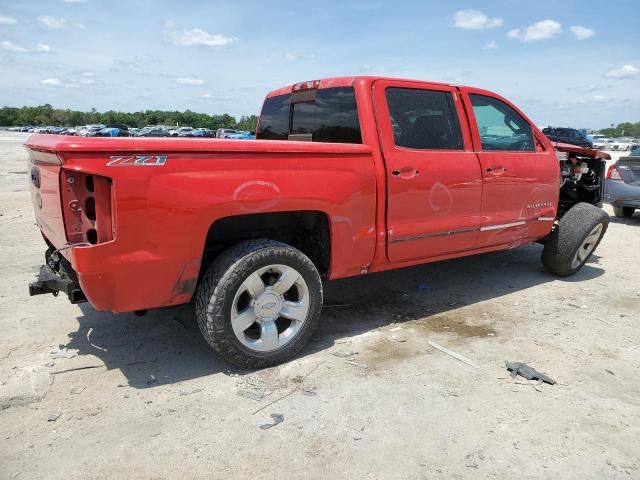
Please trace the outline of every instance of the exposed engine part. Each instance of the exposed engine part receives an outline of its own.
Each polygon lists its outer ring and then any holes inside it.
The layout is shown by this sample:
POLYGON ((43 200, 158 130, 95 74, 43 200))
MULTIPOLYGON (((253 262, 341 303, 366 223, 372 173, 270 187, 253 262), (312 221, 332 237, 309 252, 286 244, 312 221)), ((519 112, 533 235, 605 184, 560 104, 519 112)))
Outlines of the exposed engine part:
POLYGON ((561 166, 561 185, 560 200, 558 214, 558 218, 561 218, 567 210, 577 203, 584 202, 590 203, 598 206, 602 206, 603 188, 602 180, 605 167, 605 163, 602 159, 585 158, 581 158, 575 155, 568 155, 565 159, 559 157, 561 166))

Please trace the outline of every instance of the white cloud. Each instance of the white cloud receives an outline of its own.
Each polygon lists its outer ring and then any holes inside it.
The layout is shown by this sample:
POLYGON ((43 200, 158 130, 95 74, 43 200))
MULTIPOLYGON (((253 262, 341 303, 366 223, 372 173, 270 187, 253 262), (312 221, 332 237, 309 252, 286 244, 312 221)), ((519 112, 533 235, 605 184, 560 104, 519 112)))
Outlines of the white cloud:
POLYGON ((172 32, 171 37, 173 44, 185 46, 223 46, 233 42, 236 39, 219 34, 211 34, 199 28, 193 28, 193 29, 180 32, 172 32))
POLYGON ((0 43, 0 47, 5 50, 18 53, 30 53, 29 49, 19 45, 17 45, 11 42, 7 41, 3 41, 1 42, 0 43))
POLYGON ((289 52, 285 52, 285 58, 288 60, 295 60, 297 57, 293 54, 289 52))
POLYGON ((560 33, 562 29, 560 23, 549 19, 539 21, 531 25, 521 29, 520 28, 514 29, 508 32, 507 37, 514 39, 518 39, 526 42, 550 39, 554 37, 560 33))
POLYGON ((493 40, 484 45, 483 48, 483 49, 487 50, 496 49, 497 47, 497 43, 493 40))
POLYGON ((95 80, 92 78, 86 78, 80 80, 80 84, 85 85, 90 85, 95 83, 95 80))
POLYGON ((9 51, 17 53, 51 53, 51 47, 48 45, 42 43, 38 43, 35 49, 27 48, 21 45, 18 45, 8 41, 2 41, 0 44, 0 48, 9 51))
POLYGON ((85 24, 81 23, 74 23, 73 26, 80 29, 85 29, 87 28, 85 24))
POLYGON ((165 28, 170 29, 175 28, 175 22, 174 20, 169 18, 164 21, 164 26, 165 28))
POLYGON ((213 98, 212 97, 212 95, 210 93, 206 93, 202 95, 202 98, 207 99, 213 98))
POLYGON ((44 85, 57 86, 62 86, 63 84, 61 80, 56 78, 49 78, 41 81, 41 82, 44 85))
POLYGON ((82 76, 88 77, 92 77, 96 75, 95 73, 90 71, 87 71, 82 73, 82 76))
POLYGON ((205 82, 201 79, 193 77, 181 77, 176 79, 176 83, 180 85, 199 86, 204 85, 205 82))
POLYGON ((465 29, 478 30, 499 27, 503 25, 503 19, 499 17, 490 17, 483 13, 482 11, 473 9, 469 9, 465 10, 461 10, 456 13, 454 17, 454 27, 465 29))
POLYGON ((13 25, 17 23, 17 20, 13 17, 2 15, 0 15, 0 25, 13 25))
POLYGON ((65 26, 66 20, 63 18, 58 18, 50 16, 39 16, 37 19, 38 21, 49 28, 55 29, 59 29, 65 26))
POLYGON ((570 30, 578 40, 584 40, 589 38, 595 35, 595 30, 587 28, 588 27, 578 26, 572 26, 571 25, 570 30))
POLYGON ((640 69, 628 64, 618 69, 613 69, 605 73, 604 76, 608 78, 623 79, 630 78, 634 78, 638 76, 640 72, 640 69))
POLYGON ((62 0, 66 3, 86 3, 89 1, 87 0, 62 0))
POLYGON ((63 88, 78 88, 79 86, 78 84, 65 82, 58 78, 48 78, 41 81, 41 84, 58 88, 58 87, 63 88))

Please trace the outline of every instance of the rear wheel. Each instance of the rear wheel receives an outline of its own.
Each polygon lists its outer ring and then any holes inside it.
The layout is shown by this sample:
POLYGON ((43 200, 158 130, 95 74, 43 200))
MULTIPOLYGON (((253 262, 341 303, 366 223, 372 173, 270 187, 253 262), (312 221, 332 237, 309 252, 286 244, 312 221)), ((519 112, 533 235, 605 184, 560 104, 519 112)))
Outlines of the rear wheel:
POLYGON ((542 262, 548 270, 559 276, 569 276, 577 272, 591 256, 600 242, 608 226, 609 218, 604 211, 590 204, 580 203, 574 206, 563 216, 545 244, 542 255, 542 262))
POLYGON ((288 360, 301 350, 318 326, 322 302, 322 286, 318 272, 313 263, 301 251, 282 243, 269 240, 252 240, 239 243, 227 250, 209 267, 200 284, 196 301, 196 314, 201 331, 208 343, 229 362, 241 367, 256 368, 278 364, 288 360))
POLYGON ((634 215, 635 209, 634 207, 614 206, 613 208, 615 216, 621 218, 630 218, 634 215))

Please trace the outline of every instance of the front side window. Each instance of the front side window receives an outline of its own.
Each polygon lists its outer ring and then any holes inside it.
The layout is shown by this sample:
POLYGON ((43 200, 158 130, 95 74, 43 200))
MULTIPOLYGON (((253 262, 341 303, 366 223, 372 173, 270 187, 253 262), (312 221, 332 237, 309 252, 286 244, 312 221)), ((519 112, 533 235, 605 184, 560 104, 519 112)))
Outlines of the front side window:
POLYGON ((479 94, 470 94, 471 101, 482 143, 482 150, 487 151, 534 151, 534 144, 530 125, 512 107, 497 99, 479 94))
POLYGON ((393 88, 386 89, 386 96, 394 134, 395 146, 421 150, 463 150, 463 143, 459 121, 452 96, 450 92, 403 88, 393 88))

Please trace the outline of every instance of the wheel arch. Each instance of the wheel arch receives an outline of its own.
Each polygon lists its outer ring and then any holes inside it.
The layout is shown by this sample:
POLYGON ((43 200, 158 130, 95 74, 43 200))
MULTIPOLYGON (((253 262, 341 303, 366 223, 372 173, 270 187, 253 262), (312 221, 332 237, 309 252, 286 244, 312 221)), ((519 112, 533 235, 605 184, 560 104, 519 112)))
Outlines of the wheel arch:
POLYGON ((250 213, 221 217, 212 222, 207 231, 202 252, 202 264, 200 270, 200 276, 208 265, 224 251, 232 245, 240 241, 262 238, 274 240, 290 245, 307 255, 317 268, 321 276, 328 277, 331 269, 331 234, 330 217, 326 212, 315 210, 302 210, 300 211, 288 211, 257 213, 250 213))

